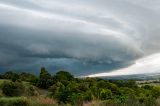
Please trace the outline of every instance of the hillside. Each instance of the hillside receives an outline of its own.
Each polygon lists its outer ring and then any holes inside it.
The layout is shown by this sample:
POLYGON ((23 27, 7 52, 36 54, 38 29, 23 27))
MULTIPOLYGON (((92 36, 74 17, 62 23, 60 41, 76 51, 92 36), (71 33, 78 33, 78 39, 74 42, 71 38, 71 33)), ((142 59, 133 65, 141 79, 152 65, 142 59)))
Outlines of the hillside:
POLYGON ((134 80, 109 80, 98 78, 84 78, 82 79, 78 78, 74 78, 74 76, 69 73, 65 71, 60 71, 56 73, 53 77, 45 68, 42 68, 38 77, 29 73, 25 73, 7 72, 1 75, 0 84, 0 106, 56 106, 60 105, 63 106, 159 106, 160 104, 160 88, 159 81, 151 80, 138 81, 134 80), (158 84, 152 84, 156 82, 158 84))
POLYGON ((137 80, 159 80, 160 78, 160 73, 151 73, 147 74, 138 74, 126 75, 122 75, 112 76, 100 77, 107 80, 128 80, 132 79, 137 80))

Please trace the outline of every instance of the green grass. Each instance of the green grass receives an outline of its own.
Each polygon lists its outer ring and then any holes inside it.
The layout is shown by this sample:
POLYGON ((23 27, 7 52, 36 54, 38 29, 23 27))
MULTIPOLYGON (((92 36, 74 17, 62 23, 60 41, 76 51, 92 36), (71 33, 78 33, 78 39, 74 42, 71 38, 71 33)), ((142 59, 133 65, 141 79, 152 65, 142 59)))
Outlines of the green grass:
POLYGON ((0 79, 0 87, 2 85, 4 81, 10 81, 5 79, 0 79))
POLYGON ((0 106, 29 106, 29 103, 25 98, 21 97, 14 97, 10 98, 6 97, 1 97, 0 100, 0 106))
POLYGON ((29 97, 31 98, 23 97, 0 97, 0 106, 58 106, 57 102, 54 100, 49 98, 39 97, 29 97))
POLYGON ((49 98, 42 97, 38 96, 40 97, 34 97, 28 98, 29 104, 29 106, 58 106, 57 102, 53 99, 49 98))

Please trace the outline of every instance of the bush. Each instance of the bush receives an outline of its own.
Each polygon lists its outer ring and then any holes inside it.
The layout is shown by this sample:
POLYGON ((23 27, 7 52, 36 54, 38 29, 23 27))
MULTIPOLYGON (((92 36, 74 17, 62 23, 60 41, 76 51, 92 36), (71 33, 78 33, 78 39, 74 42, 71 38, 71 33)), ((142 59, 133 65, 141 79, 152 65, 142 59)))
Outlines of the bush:
POLYGON ((18 97, 10 98, 6 98, 2 97, 4 98, 0 98, 0 106, 29 106, 29 104, 25 99, 25 98, 20 97, 16 98, 18 97))
POLYGON ((100 99, 102 100, 111 99, 112 97, 112 92, 108 89, 101 89, 100 92, 100 99))
POLYGON ((21 83, 17 82, 5 81, 2 85, 2 91, 4 95, 13 97, 14 96, 19 96, 23 94, 24 92, 24 87, 21 83))
POLYGON ((26 92, 28 96, 37 96, 38 94, 38 92, 34 86, 31 85, 27 87, 26 92))
POLYGON ((153 87, 153 88, 151 92, 153 97, 158 98, 160 97, 160 86, 157 86, 153 87))

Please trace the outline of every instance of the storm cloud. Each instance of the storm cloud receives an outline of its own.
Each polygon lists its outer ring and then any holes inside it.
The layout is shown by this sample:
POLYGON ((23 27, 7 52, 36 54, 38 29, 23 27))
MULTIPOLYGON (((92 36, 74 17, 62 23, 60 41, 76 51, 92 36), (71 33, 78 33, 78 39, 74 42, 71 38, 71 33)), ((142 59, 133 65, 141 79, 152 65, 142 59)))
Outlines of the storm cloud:
POLYGON ((69 1, 63 0, 13 0, 0 0, 0 69, 3 70, 11 70, 9 69, 24 70, 34 72, 38 71, 40 67, 44 66, 53 73, 54 73, 58 70, 64 69, 69 71, 76 75, 94 74, 95 73, 107 72, 132 65, 139 59, 160 52, 160 13, 160 0, 153 0, 108 0, 70 0, 69 1))

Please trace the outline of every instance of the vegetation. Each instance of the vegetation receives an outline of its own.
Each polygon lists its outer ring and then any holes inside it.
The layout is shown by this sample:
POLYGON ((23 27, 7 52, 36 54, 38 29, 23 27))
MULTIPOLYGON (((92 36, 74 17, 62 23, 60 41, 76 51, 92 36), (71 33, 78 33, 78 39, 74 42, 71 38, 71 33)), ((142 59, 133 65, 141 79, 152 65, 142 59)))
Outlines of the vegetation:
POLYGON ((146 85, 138 86, 135 80, 106 80, 98 78, 74 78, 74 76, 69 73, 64 71, 60 71, 56 73, 56 74, 52 76, 45 68, 41 68, 39 76, 36 76, 29 73, 23 73, 25 72, 20 73, 12 72, 11 71, 0 75, 1 80, 0 81, 0 106, 56 106, 60 105, 65 106, 117 106, 159 106, 160 104, 160 86, 156 86, 146 85))
POLYGON ((16 97, 10 98, 3 97, 1 98, 0 99, 0 106, 29 106, 29 104, 24 98, 20 97, 16 97))
POLYGON ((6 81, 0 86, 2 86, 2 90, 4 95, 7 96, 21 96, 22 95, 24 91, 24 87, 21 83, 17 82, 6 81))

